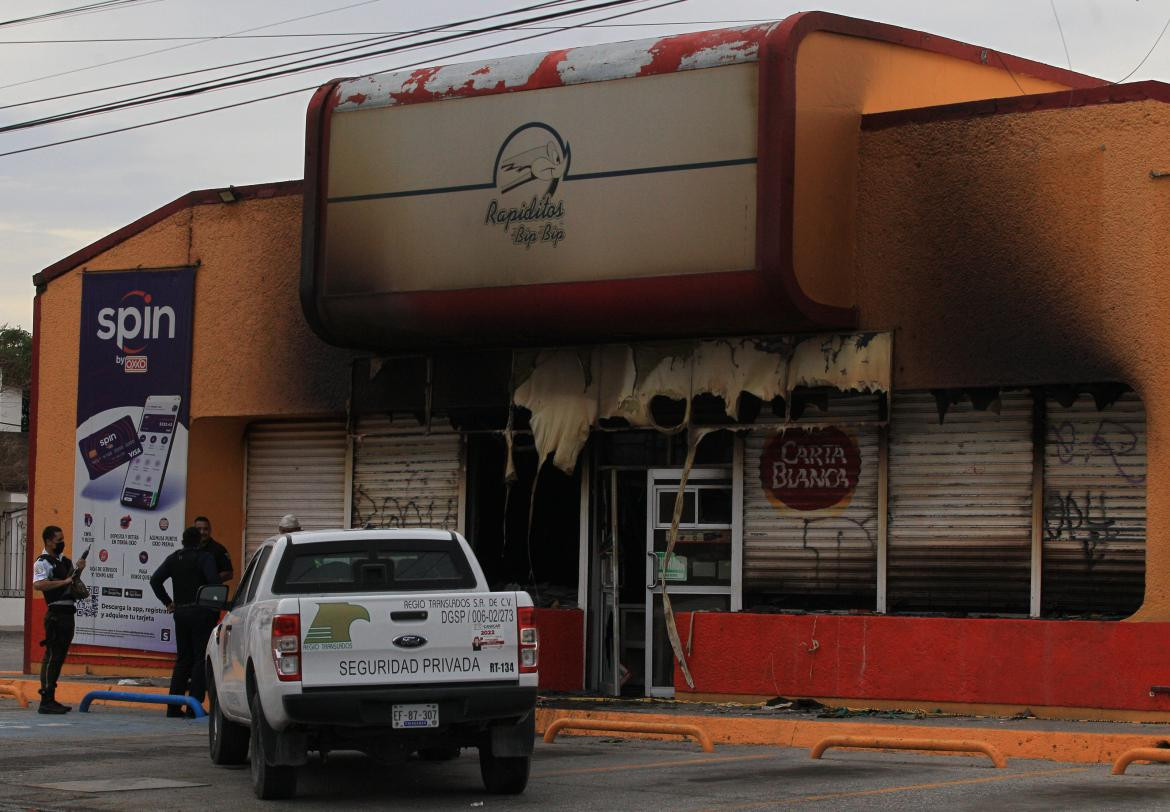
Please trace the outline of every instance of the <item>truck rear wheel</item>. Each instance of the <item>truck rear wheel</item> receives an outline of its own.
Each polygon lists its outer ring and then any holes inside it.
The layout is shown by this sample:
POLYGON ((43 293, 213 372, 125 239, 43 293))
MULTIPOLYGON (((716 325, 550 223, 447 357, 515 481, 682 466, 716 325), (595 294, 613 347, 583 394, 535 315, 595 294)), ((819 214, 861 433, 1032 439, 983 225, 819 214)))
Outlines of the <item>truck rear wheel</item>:
POLYGON ((209 753, 212 763, 218 765, 239 765, 245 763, 248 755, 249 743, 249 732, 247 728, 226 718, 223 714, 213 682, 208 682, 208 694, 211 707, 210 719, 208 721, 209 753))
POLYGON ((249 698, 249 706, 251 715, 250 736, 250 769, 254 793, 257 798, 263 800, 291 799, 296 793, 297 767, 270 764, 266 758, 262 738, 266 731, 267 723, 257 694, 253 693, 249 698))
POLYGON ((489 746, 481 746, 479 752, 481 777, 488 792, 495 794, 518 794, 524 791, 529 777, 531 757, 527 756, 513 757, 498 757, 491 754, 489 746))

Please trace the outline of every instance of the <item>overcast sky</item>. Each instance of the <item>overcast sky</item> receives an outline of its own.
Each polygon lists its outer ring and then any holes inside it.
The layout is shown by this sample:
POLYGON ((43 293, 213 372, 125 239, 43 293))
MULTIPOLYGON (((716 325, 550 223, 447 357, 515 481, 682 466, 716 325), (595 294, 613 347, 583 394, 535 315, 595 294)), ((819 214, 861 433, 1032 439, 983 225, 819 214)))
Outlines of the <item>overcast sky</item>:
MULTIPOLYGON (((379 32, 411 30, 532 4, 536 0, 432 0, 426 4, 379 0, 138 0, 123 7, 56 20, 5 25, 6 21, 88 4, 95 0, 10 0, 0 4, 0 127, 230 72, 225 71, 34 104, 21 103, 97 88, 350 41, 379 32), (29 41, 158 37, 192 40, 35 43, 29 41), (279 37, 275 34, 328 34, 337 36, 279 37)), ((190 190, 300 178, 303 174, 304 113, 311 90, 279 99, 67 145, 0 158, 0 322, 32 328, 33 273, 190 190)), ((772 20, 813 8, 915 28, 1061 66, 1115 81, 1136 69, 1170 20, 1169 0, 985 0, 968 4, 943 0, 822 1, 816 6, 784 0, 690 0, 655 9, 663 0, 646 0, 634 7, 648 10, 603 26, 556 31, 526 42, 492 47, 481 54, 497 56, 729 26, 741 21, 772 20), (1054 10, 1055 6, 1067 45, 1067 58, 1054 10)), ((333 77, 370 74, 414 63, 462 62, 482 57, 448 55, 523 35, 513 32, 319 70, 192 98, 0 134, 0 153, 324 83, 333 77)), ((1170 39, 1168 35, 1129 80, 1170 78, 1170 39)), ((611 11, 575 18, 562 25, 599 18, 611 11)))

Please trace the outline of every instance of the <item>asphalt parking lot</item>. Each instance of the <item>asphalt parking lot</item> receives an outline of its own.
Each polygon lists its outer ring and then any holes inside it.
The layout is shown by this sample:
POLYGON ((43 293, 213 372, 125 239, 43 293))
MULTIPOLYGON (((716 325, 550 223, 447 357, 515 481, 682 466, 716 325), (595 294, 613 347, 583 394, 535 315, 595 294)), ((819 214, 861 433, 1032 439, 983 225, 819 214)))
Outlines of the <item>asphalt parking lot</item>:
MULTIPOLYGON (((563 736, 553 745, 538 742, 528 791, 519 797, 490 796, 483 791, 473 750, 451 763, 410 762, 387 768, 356 754, 333 754, 327 764, 312 762, 302 770, 296 808, 308 811, 397 807, 416 809, 618 809, 741 810, 810 806, 838 810, 907 809, 985 810, 992 807, 1017 810, 1084 809, 1164 810, 1170 800, 1170 766, 1136 765, 1127 776, 1110 777, 1108 766, 1015 760, 999 771, 982 758, 843 751, 830 751, 822 761, 812 761, 804 749, 720 746, 714 754, 704 754, 692 743, 563 736)), ((206 756, 206 722, 163 719, 162 712, 96 706, 91 713, 46 718, 7 702, 0 704, 0 809, 87 810, 173 809, 200 810, 229 805, 233 810, 270 809, 279 802, 258 802, 252 796, 247 768, 216 768, 206 756), (158 788, 159 781, 182 785, 158 788)))

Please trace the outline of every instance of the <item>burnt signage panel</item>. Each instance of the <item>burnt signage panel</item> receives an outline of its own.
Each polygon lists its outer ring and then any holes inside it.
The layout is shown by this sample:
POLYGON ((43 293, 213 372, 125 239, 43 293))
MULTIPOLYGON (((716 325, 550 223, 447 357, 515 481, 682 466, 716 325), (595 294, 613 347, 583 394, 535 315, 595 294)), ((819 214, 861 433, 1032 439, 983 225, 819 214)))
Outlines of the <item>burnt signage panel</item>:
POLYGON ((302 290, 304 311, 318 332, 334 343, 385 350, 474 342, 499 345, 805 327, 811 323, 790 301, 774 247, 782 184, 768 116, 777 92, 762 85, 782 66, 763 67, 760 58, 777 26, 760 26, 615 45, 589 47, 483 63, 407 71, 330 83, 319 90, 310 106, 302 290), (772 153, 761 156, 761 133, 772 153))

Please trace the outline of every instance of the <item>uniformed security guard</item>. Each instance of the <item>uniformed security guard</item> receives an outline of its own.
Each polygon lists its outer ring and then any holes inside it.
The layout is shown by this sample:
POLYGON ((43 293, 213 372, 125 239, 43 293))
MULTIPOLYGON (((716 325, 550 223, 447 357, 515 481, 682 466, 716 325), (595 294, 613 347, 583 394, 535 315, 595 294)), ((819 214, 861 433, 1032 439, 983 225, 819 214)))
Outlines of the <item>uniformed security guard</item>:
MULTIPOLYGON (((188 694, 202 704, 206 689, 205 673, 202 665, 207 642, 218 620, 218 611, 194 605, 199 586, 221 583, 212 555, 199 548, 201 534, 199 529, 191 527, 183 532, 181 549, 167 557, 150 579, 150 584, 156 596, 175 617, 176 658, 169 691, 173 696, 188 694), (174 598, 167 594, 163 584, 169 578, 172 582, 174 598)), ((168 706, 167 717, 181 717, 185 715, 180 707, 168 706)))
POLYGON ((195 518, 192 523, 201 533, 200 549, 212 554, 221 583, 225 583, 231 580, 233 573, 233 568, 229 553, 226 548, 211 536, 211 521, 205 516, 200 515, 195 518))
POLYGON ((40 691, 41 699, 38 712, 44 714, 63 714, 72 709, 56 701, 55 692, 60 672, 74 635, 75 623, 75 600, 71 591, 74 576, 85 568, 85 560, 79 561, 77 567, 63 553, 65 544, 63 530, 51 524, 43 529, 44 553, 35 560, 33 570, 33 589, 42 593, 48 607, 44 620, 45 637, 41 644, 44 648, 40 677, 40 691))

